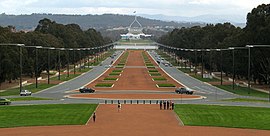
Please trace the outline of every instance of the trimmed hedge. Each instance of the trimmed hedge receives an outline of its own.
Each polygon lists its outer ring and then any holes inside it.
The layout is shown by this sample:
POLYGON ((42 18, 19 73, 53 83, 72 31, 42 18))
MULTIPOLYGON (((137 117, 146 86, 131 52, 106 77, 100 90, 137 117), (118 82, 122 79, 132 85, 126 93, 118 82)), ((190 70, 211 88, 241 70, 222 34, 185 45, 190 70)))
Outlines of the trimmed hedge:
POLYGON ((159 73, 150 73, 151 76, 161 76, 161 74, 159 73))
POLYGON ((117 72, 113 72, 108 75, 113 76, 119 76, 121 74, 117 72))
POLYGON ((114 70, 111 72, 118 73, 120 72, 120 73, 124 70, 114 70))
POLYGON ((113 85, 113 83, 99 83, 94 86, 96 87, 112 87, 113 85))
POLYGON ((115 81, 119 78, 115 78, 107 77, 108 78, 104 78, 104 80, 109 81, 115 81))
POLYGON ((163 77, 156 77, 158 78, 153 78, 154 81, 166 81, 167 79, 163 77))
POLYGON ((158 72, 158 70, 148 70, 148 72, 158 72))
POLYGON ((177 87, 173 84, 157 84, 159 88, 160 87, 177 87))
POLYGON ((154 66, 154 64, 146 64, 146 66, 154 66))

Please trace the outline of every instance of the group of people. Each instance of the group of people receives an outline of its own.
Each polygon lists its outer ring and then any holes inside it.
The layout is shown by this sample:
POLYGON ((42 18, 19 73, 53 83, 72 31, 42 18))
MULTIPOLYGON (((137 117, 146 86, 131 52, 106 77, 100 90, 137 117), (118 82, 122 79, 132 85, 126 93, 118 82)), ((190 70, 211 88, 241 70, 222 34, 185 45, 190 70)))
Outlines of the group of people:
POLYGON ((166 100, 168 101, 163 100, 162 102, 162 100, 159 102, 160 106, 160 110, 162 110, 162 106, 164 110, 174 110, 174 102, 170 100, 171 101, 166 100))

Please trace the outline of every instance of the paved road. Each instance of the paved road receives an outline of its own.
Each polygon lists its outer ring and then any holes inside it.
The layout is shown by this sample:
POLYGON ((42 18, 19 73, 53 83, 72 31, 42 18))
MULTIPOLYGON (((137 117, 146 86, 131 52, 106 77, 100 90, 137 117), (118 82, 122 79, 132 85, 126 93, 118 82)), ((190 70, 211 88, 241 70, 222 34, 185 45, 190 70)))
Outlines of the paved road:
MULTIPOLYGON (((176 100, 175 103, 190 104, 214 104, 223 105, 242 106, 265 107, 270 107, 269 103, 263 103, 235 102, 219 101, 222 99, 226 99, 240 97, 242 96, 235 95, 220 89, 207 84, 200 81, 191 77, 180 71, 174 67, 166 67, 161 64, 160 67, 175 79, 183 84, 188 87, 197 91, 196 94, 206 96, 206 99, 196 100, 176 100)), ((102 61, 102 66, 95 67, 90 71, 71 81, 66 82, 62 84, 35 94, 32 96, 40 97, 53 98, 57 100, 35 101, 23 101, 13 102, 12 105, 17 105, 38 104, 54 104, 77 103, 105 103, 105 101, 100 99, 73 99, 63 97, 71 93, 67 93, 67 91, 74 90, 90 82, 96 78, 109 68, 104 67, 105 65, 109 65, 112 60, 111 58, 107 58, 103 63, 102 61)), ((156 60, 156 52, 150 52, 150 55, 156 60)), ((114 102, 112 103, 116 103, 119 101, 115 100, 111 101, 110 99, 106 101, 108 103, 114 102)), ((120 57, 121 51, 117 51, 117 56, 114 60, 120 57)), ((133 104, 137 103, 137 100, 132 100, 133 104)), ((139 103, 142 104, 144 100, 138 100, 139 103)), ((154 104, 156 103, 156 100, 152 100, 151 103, 154 104)), ((130 103, 130 100, 127 100, 127 103, 130 103)), ((145 102, 149 104, 151 102, 147 101, 145 102)), ((135 89, 132 93, 136 93, 135 89)), ((118 93, 117 91, 110 93, 118 93)), ((147 93, 153 93, 152 91, 147 93)), ((164 93, 163 91, 159 93, 164 93)), ((123 103, 123 99, 121 102, 123 103)), ((158 92, 153 92, 156 93, 158 92)))
MULTIPOLYGON (((161 68, 172 77, 187 87, 192 89, 196 91, 195 94, 196 94, 208 97, 205 99, 212 100, 223 99, 234 98, 238 96, 236 95, 215 87, 206 83, 200 81, 178 70, 177 68, 173 67, 169 67, 162 64, 160 64, 160 68, 161 68)), ((157 57, 158 57, 156 52, 149 52, 153 59, 157 61, 158 60, 157 57)))
POLYGON ((75 90, 83 86, 84 86, 98 77, 108 69, 110 69, 106 66, 110 65, 110 64, 112 60, 114 61, 119 58, 122 52, 123 51, 116 51, 118 52, 114 53, 118 55, 112 59, 110 57, 105 60, 100 64, 103 64, 95 67, 93 67, 93 69, 70 81, 65 82, 61 84, 45 90, 35 94, 32 95, 34 96, 39 97, 52 98, 61 99, 67 94, 66 92, 70 91, 75 90))

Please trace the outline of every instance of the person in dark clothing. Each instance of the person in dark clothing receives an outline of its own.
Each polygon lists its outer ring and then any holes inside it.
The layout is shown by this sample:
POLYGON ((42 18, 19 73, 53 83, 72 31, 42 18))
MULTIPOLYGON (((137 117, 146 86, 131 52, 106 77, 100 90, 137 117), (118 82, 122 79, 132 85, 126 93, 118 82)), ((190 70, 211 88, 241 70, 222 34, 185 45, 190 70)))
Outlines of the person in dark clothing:
POLYGON ((160 111, 162 108, 162 101, 160 101, 160 111))
POLYGON ((94 111, 93 118, 94 123, 96 120, 96 113, 94 111))
POLYGON ((164 108, 165 111, 166 109, 166 101, 163 102, 164 108))
POLYGON ((167 100, 167 110, 169 110, 170 104, 169 100, 168 102, 167 100))

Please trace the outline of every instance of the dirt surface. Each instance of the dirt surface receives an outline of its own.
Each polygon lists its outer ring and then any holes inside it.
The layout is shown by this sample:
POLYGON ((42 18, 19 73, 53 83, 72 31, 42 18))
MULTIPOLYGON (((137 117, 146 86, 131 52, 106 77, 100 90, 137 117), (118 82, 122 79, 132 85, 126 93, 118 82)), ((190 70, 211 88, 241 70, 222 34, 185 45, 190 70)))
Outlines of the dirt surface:
POLYGON ((49 136, 47 135, 56 136, 110 136, 153 136, 192 136, 270 136, 270 131, 261 130, 245 129, 224 128, 214 127, 204 127, 182 126, 180 122, 178 121, 174 112, 170 110, 160 110, 158 105, 123 105, 120 111, 117 110, 117 105, 100 105, 96 112, 97 117, 95 124, 92 119, 91 119, 87 125, 67 126, 58 126, 30 127, 8 128, 4 128, 0 129, 0 135, 7 136, 49 136))

